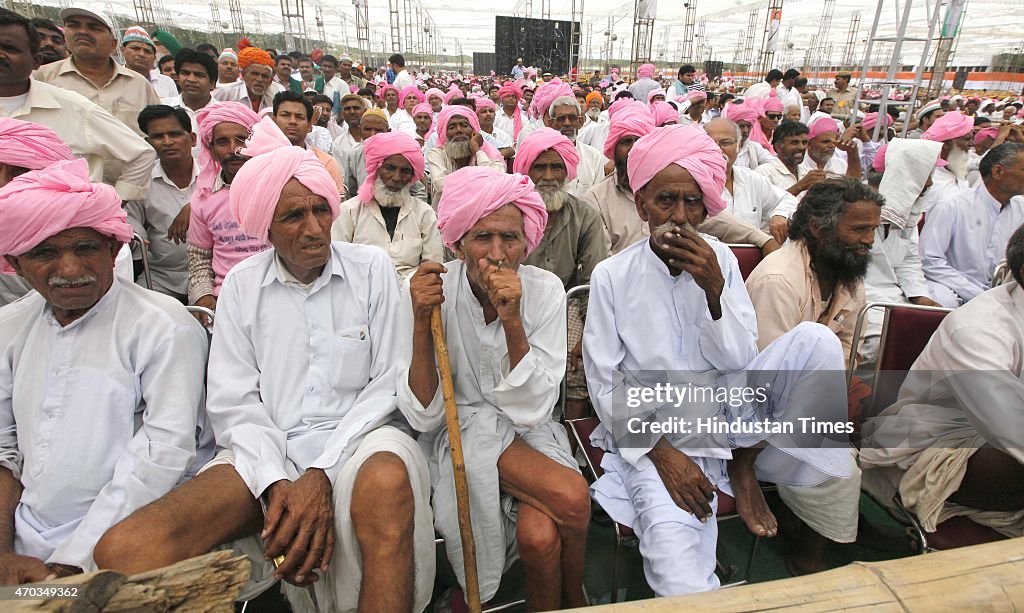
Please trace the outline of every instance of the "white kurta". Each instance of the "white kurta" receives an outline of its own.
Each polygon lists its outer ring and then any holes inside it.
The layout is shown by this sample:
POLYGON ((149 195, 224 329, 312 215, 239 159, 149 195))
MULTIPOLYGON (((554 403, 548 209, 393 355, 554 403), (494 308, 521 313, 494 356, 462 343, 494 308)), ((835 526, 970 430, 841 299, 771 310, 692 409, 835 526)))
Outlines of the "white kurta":
MULTIPOLYGON (((203 328, 173 299, 115 279, 107 293, 80 318, 62 328, 41 295, 35 293, 0 310, 0 466, 9 469, 24 487, 14 518, 15 552, 51 563, 62 563, 96 571, 92 555, 96 542, 110 528, 136 510, 164 495, 183 479, 197 458, 196 438, 202 400, 207 341, 203 328)), ((199 465, 210 458, 212 447, 203 450, 199 465)))
POLYGON ((395 111, 389 118, 389 122, 390 131, 395 132, 403 132, 415 138, 416 136, 416 127, 414 119, 404 109, 400 108, 395 111))
MULTIPOLYGON (((829 179, 842 177, 845 176, 848 168, 847 162, 836 155, 832 155, 826 163, 823 169, 829 179)), ((818 169, 820 165, 806 153, 804 159, 799 166, 801 170, 801 176, 812 170, 818 169)))
MULTIPOLYGON (((836 336, 821 325, 804 322, 757 355, 755 313, 744 286, 735 257, 727 247, 710 239, 725 277, 721 318, 712 321, 704 293, 688 273, 673 277, 645 240, 600 263, 593 273, 584 341, 584 361, 591 398, 602 423, 592 436, 594 444, 608 451, 601 465, 607 472, 592 487, 594 497, 616 521, 632 526, 638 532, 648 582, 659 596, 713 589, 719 584, 714 574, 715 521, 703 524, 673 503, 647 454, 663 435, 630 433, 630 419, 663 423, 668 417, 698 418, 715 416, 737 420, 795 420, 797 415, 846 413, 842 351, 836 336), (754 385, 742 371, 773 371, 772 390, 788 389, 789 402, 775 395, 765 403, 733 407, 718 402, 691 402, 680 408, 656 401, 631 408, 626 397, 627 388, 662 383, 699 386, 754 385)), ((664 437, 698 463, 711 481, 725 492, 731 492, 725 465, 733 447, 746 447, 766 438, 770 446, 757 458, 758 476, 800 490, 851 474, 850 451, 845 448, 778 448, 782 440, 762 435, 728 435, 691 437, 683 433, 664 437)), ((808 518, 801 507, 793 509, 820 531, 831 513, 856 526, 856 490, 850 504, 829 500, 818 502, 817 516, 808 518)))
POLYGON ((926 530, 933 532, 938 524, 951 517, 963 515, 1010 536, 1024 535, 1024 512, 983 512, 947 502, 948 497, 960 487, 970 457, 980 446, 992 446, 1024 463, 1024 413, 1019 408, 1024 405, 1024 318, 1024 290, 1014 281, 987 291, 946 316, 914 364, 899 393, 897 402, 863 427, 868 438, 860 453, 866 477, 882 469, 894 472, 903 503, 921 520, 926 530))
MULTIPOLYGON (((890 228, 886 237, 884 224, 877 229, 867 272, 864 281, 866 303, 882 302, 909 303, 909 298, 929 295, 919 253, 919 240, 917 227, 903 228, 890 228)), ((875 360, 884 314, 883 309, 870 309, 867 316, 867 325, 860 351, 861 363, 871 363, 875 360)))
POLYGON ((582 127, 577 136, 577 143, 583 143, 603 152, 609 131, 610 127, 610 120, 603 120, 598 122, 591 122, 582 127))
POLYGON ((990 195, 983 182, 974 188, 950 193, 937 191, 935 185, 931 189, 938 197, 927 212, 920 242, 924 273, 929 285, 929 293, 937 302, 951 308, 970 300, 990 288, 994 269, 1005 256, 1006 246, 1011 235, 1024 221, 1024 197, 1016 196, 1004 207, 990 195))
POLYGON ((769 231, 769 222, 772 216, 781 216, 789 219, 797 206, 796 198, 784 190, 774 185, 765 177, 744 167, 738 167, 733 165, 733 194, 723 189, 723 197, 730 212, 764 231, 769 231))
POLYGON ((409 196, 401 205, 393 237, 388 234, 385 220, 375 199, 366 206, 355 197, 343 202, 340 213, 332 227, 332 240, 375 246, 386 251, 393 262, 400 281, 410 276, 423 261, 443 262, 443 249, 436 214, 429 204, 409 196))
POLYGON ((774 161, 776 157, 761 145, 748 139, 740 147, 734 167, 745 167, 753 170, 764 164, 768 164, 774 161))
MULTIPOLYGON (((563 426, 550 421, 567 363, 566 299, 562 283, 553 273, 523 264, 517 270, 522 284, 521 315, 530 350, 511 370, 504 330, 500 318, 485 324, 483 310, 466 277, 464 261, 458 260, 446 263, 447 272, 443 274, 445 300, 441 306, 449 351, 469 480, 472 514, 482 601, 488 601, 498 589, 502 572, 515 556, 515 511, 510 498, 501 496, 496 461, 515 436, 566 467, 576 468, 563 426)), ((434 489, 433 500, 436 528, 445 540, 449 560, 464 586, 464 570, 441 387, 427 406, 423 406, 407 384, 412 357, 413 313, 406 283, 398 326, 403 346, 399 356, 397 378, 399 407, 415 429, 426 434, 419 439, 429 453, 434 489)))

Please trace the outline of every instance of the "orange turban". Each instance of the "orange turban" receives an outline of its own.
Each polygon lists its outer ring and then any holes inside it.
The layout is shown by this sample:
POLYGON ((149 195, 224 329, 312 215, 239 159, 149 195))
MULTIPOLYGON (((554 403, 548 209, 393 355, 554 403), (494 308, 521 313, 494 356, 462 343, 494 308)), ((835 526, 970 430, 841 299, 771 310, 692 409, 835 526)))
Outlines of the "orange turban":
POLYGON ((249 66, 253 64, 261 64, 273 68, 275 64, 269 53, 257 47, 246 47, 238 52, 238 64, 240 69, 244 71, 249 66))

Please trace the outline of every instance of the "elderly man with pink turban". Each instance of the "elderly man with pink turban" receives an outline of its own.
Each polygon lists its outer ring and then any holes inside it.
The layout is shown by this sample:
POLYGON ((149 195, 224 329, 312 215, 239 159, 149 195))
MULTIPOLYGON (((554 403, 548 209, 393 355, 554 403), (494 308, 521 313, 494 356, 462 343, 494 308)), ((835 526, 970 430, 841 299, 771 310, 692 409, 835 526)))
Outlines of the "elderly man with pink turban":
MULTIPOLYGON (((584 122, 583 109, 569 87, 564 84, 553 89, 554 79, 544 87, 534 99, 537 111, 541 112, 543 125, 559 132, 575 145, 580 162, 577 171, 577 177, 568 184, 568 191, 579 197, 610 173, 612 166, 606 156, 601 154, 600 150, 579 141, 578 136, 580 129, 584 122)), ((520 134, 519 143, 530 133, 524 129, 520 134)))
POLYGON ((168 492, 213 456, 213 441, 201 415, 207 347, 206 333, 178 301, 119 279, 114 270, 116 253, 133 236, 119 197, 111 186, 90 182, 87 163, 81 159, 60 161, 17 177, 0 190, 0 256, 36 291, 0 309, 0 496, 6 545, 0 556, 0 584, 36 582, 111 566, 98 547, 115 523, 168 492), (206 444, 197 447, 196 435, 201 424, 206 444))
POLYGON ((799 490, 850 472, 851 457, 848 448, 824 449, 820 437, 780 436, 802 417, 846 421, 842 350, 835 336, 821 324, 806 323, 758 353, 756 313, 746 292, 735 256, 725 244, 706 238, 695 229, 706 217, 719 215, 727 207, 721 196, 726 178, 726 161, 712 139, 697 127, 675 125, 654 130, 634 143, 626 166, 639 211, 651 235, 599 264, 593 272, 583 349, 591 400, 602 423, 590 439, 605 451, 604 474, 592 487, 593 496, 615 521, 631 526, 638 534, 647 582, 659 597, 717 589, 715 552, 717 537, 716 515, 725 503, 736 510, 755 536, 774 536, 778 525, 761 494, 758 478, 799 490), (717 397, 694 397, 693 388, 721 389, 717 397), (710 424, 727 422, 761 428, 716 429, 710 424), (740 399, 743 390, 761 390, 764 397, 740 399), (673 401, 648 393, 667 388, 673 401))
POLYGON ((661 85, 653 78, 656 72, 656 67, 652 64, 643 64, 638 67, 636 74, 636 80, 629 86, 628 90, 633 96, 633 98, 646 104, 650 104, 649 93, 655 90, 662 89, 661 85))
POLYGON ((770 143, 764 135, 759 119, 764 115, 764 110, 758 99, 745 98, 741 101, 733 101, 726 105, 722 112, 721 116, 733 121, 740 128, 741 140, 736 162, 737 165, 755 170, 762 165, 769 164, 775 160, 770 143))
POLYGON ((452 105, 443 109, 438 118, 436 129, 436 145, 427 152, 426 161, 432 190, 431 203, 435 207, 440 200, 447 176, 456 170, 470 166, 490 167, 502 173, 506 170, 505 162, 500 153, 481 136, 479 119, 473 109, 460 105, 452 105))
POLYGON ((435 212, 427 203, 411 195, 410 187, 424 177, 425 165, 419 144, 402 132, 390 132, 373 136, 363 142, 366 177, 357 195, 341 205, 341 212, 332 227, 332 240, 377 246, 385 250, 391 258, 400 280, 409 277, 422 262, 443 260, 443 250, 435 212))
POLYGON ((498 150, 504 159, 512 158, 516 153, 512 134, 500 129, 496 126, 496 119, 498 112, 496 103, 488 98, 477 98, 476 103, 476 111, 480 127, 480 135, 485 141, 498 150))
POLYGON ((964 190, 970 187, 967 178, 970 160, 968 152, 972 143, 974 122, 972 117, 965 115, 959 111, 952 111, 941 116, 922 134, 921 138, 944 144, 939 157, 947 163, 942 167, 937 167, 932 176, 936 193, 952 190, 964 190))
POLYGON ((548 218, 547 210, 531 179, 520 174, 501 174, 483 167, 467 167, 450 174, 437 212, 443 241, 459 258, 445 265, 424 262, 403 292, 399 331, 402 342, 397 375, 398 404, 431 454, 435 527, 445 539, 448 557, 462 585, 465 581, 454 486, 430 321, 433 309, 440 308, 451 353, 451 364, 468 474, 481 599, 488 602, 498 589, 503 571, 518 553, 526 576, 527 607, 531 610, 553 610, 587 605, 582 587, 587 527, 590 515, 586 484, 572 455, 564 427, 552 419, 566 365, 566 299, 562 281, 554 274, 524 262, 542 242, 548 218))
POLYGON ((254 566, 243 599, 282 579, 288 599, 309 598, 305 588, 313 588, 320 611, 421 611, 428 603, 433 585, 435 560, 428 465, 395 403, 396 325, 399 314, 399 287, 391 260, 379 248, 331 241, 331 227, 341 205, 335 183, 312 152, 254 134, 241 153, 251 157, 238 172, 230 198, 230 211, 239 223, 238 231, 273 246, 235 266, 223 284, 210 352, 206 409, 220 451, 193 480, 118 525, 98 547, 120 571, 135 574, 226 545, 248 555, 254 566))
POLYGON ((801 175, 816 170, 824 171, 827 179, 845 176, 860 180, 862 174, 860 153, 853 137, 860 129, 855 127, 841 134, 839 124, 832 118, 819 113, 816 118, 812 116, 808 128, 809 132, 806 154, 800 165, 801 175))
MULTIPOLYGON (((541 128, 528 136, 517 153, 513 171, 530 177, 543 201, 548 212, 548 221, 541 242, 527 259, 526 263, 556 273, 567 291, 574 287, 589 284, 590 276, 596 264, 607 257, 611 245, 602 220, 596 208, 580 201, 567 190, 566 186, 576 175, 578 164, 576 149, 568 139, 551 128, 541 128)), ((581 366, 583 323, 585 319, 585 301, 574 301, 568 305, 569 347, 570 369, 568 375, 566 418, 586 417, 588 407, 586 383, 581 366)))
POLYGON ((224 277, 236 265, 251 255, 269 248, 266 242, 240 232, 238 221, 229 209, 229 193, 237 172, 250 158, 239 152, 259 118, 250 108, 236 102, 219 102, 205 107, 197 113, 200 173, 197 178, 190 208, 190 215, 187 233, 187 253, 189 270, 188 303, 216 310, 217 300, 224 277))

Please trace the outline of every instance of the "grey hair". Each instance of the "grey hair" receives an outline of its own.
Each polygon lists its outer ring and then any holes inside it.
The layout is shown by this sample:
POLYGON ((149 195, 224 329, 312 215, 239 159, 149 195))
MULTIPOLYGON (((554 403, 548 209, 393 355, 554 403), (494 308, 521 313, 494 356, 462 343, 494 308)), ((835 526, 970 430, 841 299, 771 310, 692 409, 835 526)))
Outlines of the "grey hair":
POLYGON ((990 178, 993 167, 996 165, 1006 166, 1013 161, 1014 157, 1024 150, 1024 144, 1011 142, 1006 142, 989 150, 982 158, 979 164, 979 169, 980 173, 983 178, 990 178))
POLYGON ((704 126, 705 132, 706 132, 708 126, 715 122, 724 122, 730 125, 734 128, 736 134, 736 138, 737 144, 742 143, 742 134, 740 129, 738 125, 733 121, 725 117, 718 117, 711 120, 708 124, 704 126))
POLYGON ((583 111, 577 99, 573 96, 561 96, 554 99, 551 103, 548 109, 548 114, 550 118, 555 118, 555 111, 556 107, 565 105, 572 106, 576 109, 578 113, 582 115, 583 111))
POLYGON ((1007 264, 1014 278, 1019 284, 1024 285, 1024 279, 1022 279, 1022 269, 1024 269, 1024 225, 1021 225, 1012 235, 1008 242, 1006 253, 1007 264))

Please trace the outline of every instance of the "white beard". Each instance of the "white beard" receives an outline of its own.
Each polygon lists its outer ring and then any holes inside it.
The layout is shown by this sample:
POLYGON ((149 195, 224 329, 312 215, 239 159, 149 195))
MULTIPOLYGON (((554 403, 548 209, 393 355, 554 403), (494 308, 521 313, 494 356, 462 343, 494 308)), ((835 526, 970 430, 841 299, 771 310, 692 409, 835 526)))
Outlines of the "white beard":
POLYGON ((592 108, 587 111, 586 115, 593 121, 598 121, 600 116, 601 110, 596 108, 592 108))
POLYGON ((452 141, 450 140, 445 143, 444 149, 447 155, 452 159, 463 159, 470 156, 470 145, 469 141, 452 141))
POLYGON ((569 195, 563 184, 557 187, 553 186, 537 187, 538 193, 545 204, 546 208, 549 213, 553 213, 560 210, 568 199, 569 195))
POLYGON ((956 147, 952 147, 946 159, 948 164, 946 168, 951 172, 959 179, 966 179, 969 162, 969 156, 967 152, 956 147))
POLYGON ((406 185, 399 191, 393 191, 387 188, 381 178, 377 177, 374 185, 373 196, 378 205, 383 208, 389 208, 400 207, 410 195, 410 186, 406 185))

